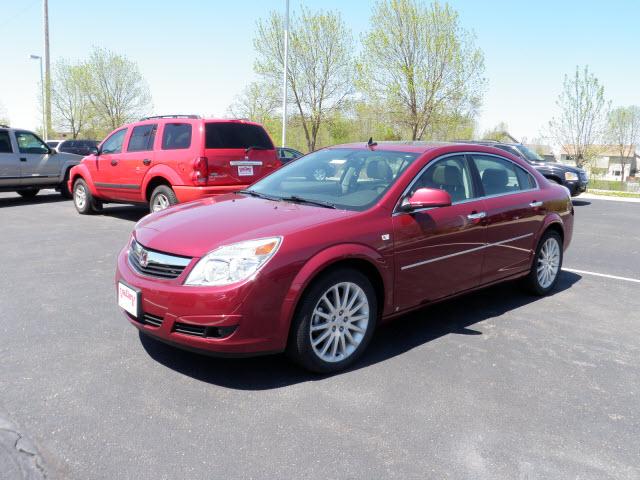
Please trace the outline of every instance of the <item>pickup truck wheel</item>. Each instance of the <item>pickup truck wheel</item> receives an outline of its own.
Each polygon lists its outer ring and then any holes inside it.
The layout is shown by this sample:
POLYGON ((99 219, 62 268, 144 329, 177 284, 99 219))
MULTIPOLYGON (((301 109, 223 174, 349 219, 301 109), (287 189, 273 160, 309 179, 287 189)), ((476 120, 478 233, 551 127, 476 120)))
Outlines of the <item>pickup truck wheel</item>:
POLYGON ((79 179, 75 181, 73 189, 73 202, 79 214, 88 215, 94 213, 94 207, 95 202, 88 187, 83 179, 79 179))
POLYGON ((65 175, 64 180, 60 185, 59 190, 61 195, 65 198, 70 199, 74 197, 68 187, 69 174, 68 170, 65 175))
POLYGON ((30 188, 26 189, 18 190, 17 193, 24 198, 30 199, 35 197, 38 193, 40 189, 34 188, 30 188))
POLYGON ((160 185, 153 190, 150 200, 150 211, 151 213, 163 210, 169 207, 178 203, 178 200, 176 196, 174 191, 168 186, 164 185, 160 185))

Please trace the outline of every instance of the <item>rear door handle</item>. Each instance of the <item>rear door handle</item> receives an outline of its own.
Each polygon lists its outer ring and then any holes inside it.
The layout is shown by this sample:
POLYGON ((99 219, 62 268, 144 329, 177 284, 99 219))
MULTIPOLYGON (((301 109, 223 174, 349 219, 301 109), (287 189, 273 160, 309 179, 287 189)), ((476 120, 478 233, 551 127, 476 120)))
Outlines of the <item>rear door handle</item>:
POLYGON ((27 160, 27 158, 25 157, 20 157, 20 161, 22 162, 26 162, 27 160))
POLYGON ((118 164, 117 160, 111 160, 111 162, 110 162, 112 166, 116 166, 118 164))
POLYGON ((146 166, 150 165, 151 161, 150 159, 144 159, 143 162, 144 165, 146 166))
POLYGON ((529 206, 533 208, 541 207, 543 204, 543 202, 541 201, 534 201, 530 203, 529 206))
POLYGON ((483 212, 472 213, 467 215, 467 218, 470 220, 476 220, 485 218, 487 214, 483 210, 483 212))

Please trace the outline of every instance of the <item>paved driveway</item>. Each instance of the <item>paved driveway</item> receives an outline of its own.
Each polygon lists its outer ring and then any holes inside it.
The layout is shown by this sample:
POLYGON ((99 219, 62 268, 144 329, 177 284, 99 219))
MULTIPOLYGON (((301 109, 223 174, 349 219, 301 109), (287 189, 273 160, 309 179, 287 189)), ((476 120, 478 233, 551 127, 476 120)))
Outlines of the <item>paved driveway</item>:
POLYGON ((379 330, 365 357, 351 371, 330 377, 309 376, 280 356, 238 360, 214 359, 176 350, 139 336, 116 309, 113 282, 115 256, 144 210, 124 206, 108 207, 102 216, 80 217, 69 202, 46 191, 30 202, 11 194, 0 194, 0 252, 2 287, 0 291, 0 406, 39 448, 50 478, 96 479, 371 478, 423 479, 428 478, 567 479, 640 478, 640 284, 631 280, 640 278, 640 204, 596 200, 576 201, 576 232, 565 263, 557 294, 540 299, 524 295, 515 284, 502 285, 417 312, 379 330))

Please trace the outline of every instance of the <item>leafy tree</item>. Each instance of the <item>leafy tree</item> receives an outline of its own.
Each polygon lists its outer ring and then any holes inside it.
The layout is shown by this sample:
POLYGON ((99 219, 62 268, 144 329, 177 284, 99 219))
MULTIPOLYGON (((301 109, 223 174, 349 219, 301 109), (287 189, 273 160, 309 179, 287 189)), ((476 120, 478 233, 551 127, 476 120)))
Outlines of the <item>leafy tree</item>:
POLYGON ((631 158, 635 153, 637 147, 640 142, 640 107, 636 106, 631 106, 627 107, 619 107, 611 111, 608 117, 608 125, 607 136, 609 143, 613 145, 617 152, 620 159, 621 167, 621 183, 625 180, 624 173, 626 165, 629 163, 631 158))
POLYGON ((10 123, 9 116, 7 111, 1 101, 0 104, 0 124, 7 125, 11 124, 10 123))
POLYGON ((279 105, 279 89, 273 83, 263 82, 251 82, 243 91, 240 95, 236 96, 234 102, 230 105, 228 110, 231 115, 238 118, 246 118, 264 124, 273 118, 279 105))
POLYGON ((82 64, 72 64, 65 60, 60 60, 54 64, 53 72, 51 98, 52 102, 52 110, 55 129, 60 132, 69 132, 74 140, 87 129, 94 115, 88 92, 84 88, 87 83, 88 67, 82 64))
POLYGON ((151 95, 148 87, 140 72, 136 63, 123 56, 107 50, 95 47, 84 65, 86 75, 83 86, 95 115, 95 119, 105 128, 112 130, 125 123, 136 120, 145 115, 151 110, 151 95))
POLYGON ((581 166, 594 158, 597 151, 594 145, 602 136, 605 126, 609 104, 605 99, 604 92, 604 87, 594 75, 589 72, 588 65, 582 69, 576 67, 575 75, 571 77, 565 74, 563 88, 556 103, 561 112, 549 122, 550 135, 562 146, 566 153, 574 158, 577 165, 581 166))
MULTIPOLYGON (((319 132, 327 118, 340 109, 348 95, 352 92, 353 60, 352 56, 353 42, 351 33, 338 13, 320 11, 314 12, 302 7, 300 15, 293 15, 290 22, 289 59, 286 75, 289 92, 306 139, 307 149, 311 151, 315 150, 319 132)), ((278 13, 272 12, 268 19, 258 21, 254 46, 258 56, 254 66, 257 73, 276 84, 283 77, 284 61, 284 18, 278 13)))
POLYGON ((508 126, 506 122, 501 122, 492 128, 484 132, 482 138, 486 140, 494 140, 500 142, 511 142, 512 138, 508 131, 508 126))
POLYGON ((463 116, 472 116, 479 103, 486 82, 484 78, 484 57, 482 52, 474 43, 474 37, 460 26, 457 12, 447 4, 442 4, 436 1, 428 5, 419 0, 382 0, 375 5, 371 18, 371 29, 363 36, 363 51, 358 64, 358 86, 372 96, 379 97, 395 115, 398 122, 410 129, 411 140, 419 140, 438 118, 443 118, 454 113, 463 116))

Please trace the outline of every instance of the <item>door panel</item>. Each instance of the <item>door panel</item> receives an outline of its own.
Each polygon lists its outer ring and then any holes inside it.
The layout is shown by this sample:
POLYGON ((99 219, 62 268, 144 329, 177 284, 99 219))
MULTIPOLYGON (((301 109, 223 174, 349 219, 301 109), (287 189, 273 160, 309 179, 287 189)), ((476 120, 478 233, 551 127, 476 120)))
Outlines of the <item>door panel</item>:
POLYGON ((105 199, 122 200, 128 200, 123 188, 121 179, 122 175, 122 170, 120 165, 124 140, 128 130, 125 128, 115 132, 102 143, 100 150, 100 154, 96 160, 96 170, 94 180, 94 184, 100 196, 105 199))
POLYGON ((9 131, 3 130, 0 133, 0 186, 17 186, 20 182, 21 171, 19 159, 12 141, 9 131))
POLYGON ((432 301, 480 285, 485 242, 485 229, 480 220, 470 220, 467 215, 484 211, 484 200, 476 200, 445 207, 432 209, 410 214, 398 214, 393 218, 396 256, 396 286, 395 290, 396 306, 402 310, 427 301, 432 301))
POLYGON ((41 185, 54 185, 59 182, 60 170, 60 161, 58 155, 49 153, 50 149, 44 142, 31 132, 25 131, 16 131, 15 134, 20 164, 21 178, 21 186, 32 185, 36 186, 41 185))
POLYGON ((119 163, 119 181, 121 185, 121 195, 127 199, 136 202, 142 201, 144 197, 141 191, 143 180, 146 173, 153 164, 154 158, 154 143, 156 135, 157 124, 143 124, 133 128, 126 142, 127 148, 120 156, 119 163))

